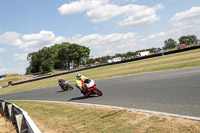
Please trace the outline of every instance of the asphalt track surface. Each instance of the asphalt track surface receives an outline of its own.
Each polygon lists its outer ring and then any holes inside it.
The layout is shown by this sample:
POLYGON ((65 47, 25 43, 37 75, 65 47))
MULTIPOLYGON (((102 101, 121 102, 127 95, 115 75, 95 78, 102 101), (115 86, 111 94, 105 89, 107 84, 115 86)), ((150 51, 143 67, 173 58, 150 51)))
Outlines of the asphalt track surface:
POLYGON ((83 96, 77 88, 76 88, 74 83, 70 84, 74 87, 74 90, 68 91, 62 91, 59 86, 55 86, 26 91, 3 95, 0 95, 0 98, 6 100, 39 100, 52 101, 73 102, 106 105, 122 107, 154 111, 170 113, 195 117, 200 117, 200 67, 196 67, 194 68, 190 68, 174 70, 165 71, 133 75, 97 80, 96 79, 97 87, 103 92, 103 96, 91 96, 87 98, 83 96))

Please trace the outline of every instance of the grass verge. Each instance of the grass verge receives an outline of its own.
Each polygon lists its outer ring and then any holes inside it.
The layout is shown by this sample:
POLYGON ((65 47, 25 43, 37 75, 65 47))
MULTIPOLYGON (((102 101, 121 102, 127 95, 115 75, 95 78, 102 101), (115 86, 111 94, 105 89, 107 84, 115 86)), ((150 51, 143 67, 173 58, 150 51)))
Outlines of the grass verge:
POLYGON ((84 105, 79 105, 60 103, 39 102, 25 101, 27 102, 17 101, 11 101, 28 112, 33 120, 42 132, 47 133, 63 133, 67 132, 74 133, 108 133, 106 132, 113 133, 119 132, 128 133, 136 132, 139 133, 178 133, 176 132, 184 133, 188 132, 193 133, 200 133, 200 121, 194 121, 181 118, 176 118, 158 115, 138 112, 133 111, 121 110, 109 108, 88 106, 84 105))

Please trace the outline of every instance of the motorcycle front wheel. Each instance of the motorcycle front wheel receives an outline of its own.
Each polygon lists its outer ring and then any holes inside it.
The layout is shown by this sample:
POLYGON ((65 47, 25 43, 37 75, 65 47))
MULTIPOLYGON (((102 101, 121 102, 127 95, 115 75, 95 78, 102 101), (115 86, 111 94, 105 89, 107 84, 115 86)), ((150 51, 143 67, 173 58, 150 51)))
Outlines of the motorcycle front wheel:
POLYGON ((100 90, 96 88, 97 94, 100 96, 104 95, 103 94, 100 90))
POLYGON ((73 87, 70 85, 68 85, 68 89, 73 90, 73 87))

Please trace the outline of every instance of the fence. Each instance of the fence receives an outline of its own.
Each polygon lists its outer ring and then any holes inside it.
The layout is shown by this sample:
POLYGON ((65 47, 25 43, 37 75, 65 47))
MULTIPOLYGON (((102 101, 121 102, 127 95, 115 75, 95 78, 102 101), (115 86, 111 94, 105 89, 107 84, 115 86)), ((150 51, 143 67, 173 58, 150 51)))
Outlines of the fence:
POLYGON ((14 126, 16 126, 17 130, 18 133, 41 133, 41 132, 37 127, 28 114, 28 113, 19 108, 17 105, 7 102, 1 99, 0 100, 0 111, 2 114, 4 116, 11 121, 14 126))

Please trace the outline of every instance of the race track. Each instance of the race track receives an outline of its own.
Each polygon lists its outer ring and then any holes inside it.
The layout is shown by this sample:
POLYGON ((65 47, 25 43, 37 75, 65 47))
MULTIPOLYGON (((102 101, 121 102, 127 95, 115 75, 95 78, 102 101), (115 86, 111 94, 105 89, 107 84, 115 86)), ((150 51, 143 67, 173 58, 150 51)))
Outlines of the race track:
POLYGON ((62 91, 59 86, 55 86, 27 91, 14 93, 5 95, 0 95, 0 98, 7 100, 41 100, 56 101, 71 102, 88 103, 106 105, 116 106, 130 108, 141 109, 155 111, 164 112, 189 116, 200 117, 200 82, 199 84, 200 76, 200 67, 190 68, 150 73, 133 75, 113 78, 104 79, 100 80, 96 80, 97 86, 103 92, 103 96, 99 97, 97 96, 93 96, 86 98, 81 94, 74 84, 70 84, 75 88, 71 91, 62 91))

